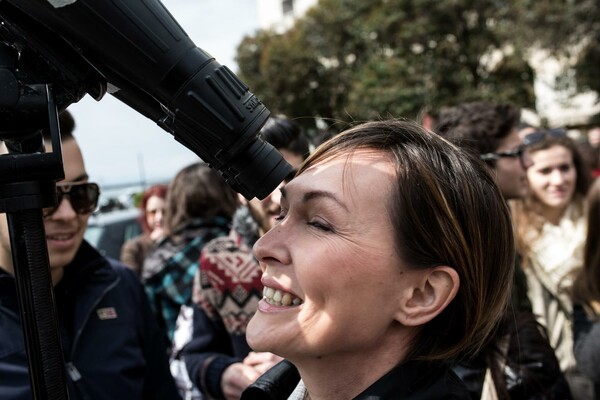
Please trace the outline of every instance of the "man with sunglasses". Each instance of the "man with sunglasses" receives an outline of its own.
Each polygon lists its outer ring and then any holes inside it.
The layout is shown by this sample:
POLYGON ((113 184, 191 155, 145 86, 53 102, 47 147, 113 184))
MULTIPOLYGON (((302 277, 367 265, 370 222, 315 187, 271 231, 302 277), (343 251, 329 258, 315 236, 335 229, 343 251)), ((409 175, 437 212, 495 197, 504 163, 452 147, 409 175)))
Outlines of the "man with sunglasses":
MULTIPOLYGON (((165 343, 152 314, 144 291, 138 279, 130 269, 104 257, 83 239, 89 217, 97 206, 99 191, 98 184, 89 182, 80 148, 72 135, 74 123, 71 115, 66 111, 60 114, 62 150, 65 179, 57 183, 58 204, 42 211, 52 280, 57 308, 60 333, 67 374, 67 384, 70 399, 179 399, 168 365, 165 343)), ((5 215, 0 213, 0 396, 4 399, 31 399, 31 394, 26 354, 17 301, 10 243, 5 215)))
MULTIPOLYGON (((483 379, 486 373, 486 360, 494 359, 499 348, 507 349, 500 362, 506 363, 508 373, 501 382, 495 379, 492 389, 500 393, 506 391, 510 398, 528 398, 532 396, 567 399, 571 398, 567 383, 560 370, 554 351, 547 339, 539 330, 527 294, 526 279, 517 256, 515 263, 515 274, 512 299, 512 307, 507 314, 494 340, 481 352, 480 357, 472 362, 461 363, 455 370, 460 377, 464 379, 471 391, 477 396, 489 388, 483 379), (511 354, 519 354, 516 358, 511 358, 511 354)), ((520 109, 507 104, 497 104, 482 102, 473 102, 442 109, 435 119, 435 126, 433 130, 460 146, 470 150, 486 162, 495 177, 497 185, 506 200, 521 198, 529 191, 526 170, 533 164, 519 135, 520 109)))

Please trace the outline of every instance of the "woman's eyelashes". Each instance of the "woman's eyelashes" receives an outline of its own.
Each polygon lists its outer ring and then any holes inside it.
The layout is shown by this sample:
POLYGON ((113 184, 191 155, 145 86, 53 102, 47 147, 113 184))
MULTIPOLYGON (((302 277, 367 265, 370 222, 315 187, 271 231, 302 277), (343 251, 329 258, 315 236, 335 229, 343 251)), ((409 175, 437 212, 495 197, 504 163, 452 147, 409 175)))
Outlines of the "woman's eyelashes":
POLYGON ((329 232, 332 231, 332 228, 327 224, 321 221, 312 219, 314 220, 308 220, 308 225, 309 225, 317 229, 325 232, 329 232))
MULTIPOLYGON (((320 218, 316 218, 312 217, 310 218, 306 217, 306 224, 314 228, 322 231, 327 232, 334 231, 330 224, 324 221, 320 218)), ((279 223, 285 219, 287 215, 287 210, 282 209, 279 215, 274 219, 279 223)))

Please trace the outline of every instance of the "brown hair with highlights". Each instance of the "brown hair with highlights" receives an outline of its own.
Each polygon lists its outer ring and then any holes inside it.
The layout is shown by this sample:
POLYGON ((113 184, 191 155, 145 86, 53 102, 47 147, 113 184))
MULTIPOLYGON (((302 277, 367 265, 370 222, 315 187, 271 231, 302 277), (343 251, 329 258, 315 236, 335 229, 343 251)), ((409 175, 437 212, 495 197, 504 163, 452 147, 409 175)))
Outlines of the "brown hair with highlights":
POLYGON ((190 220, 198 218, 206 218, 220 216, 230 219, 238 206, 239 202, 237 194, 225 181, 219 172, 205 163, 199 162, 188 166, 179 171, 168 187, 164 224, 168 234, 176 234, 178 230, 184 227, 190 220))
POLYGON ((422 326, 406 359, 444 360, 475 353, 489 340, 508 304, 513 276, 515 251, 509 210, 499 190, 484 163, 471 154, 415 123, 402 120, 389 120, 364 123, 339 134, 323 144, 310 156, 298 173, 319 162, 345 153, 350 154, 359 149, 377 150, 389 155, 396 161, 396 185, 389 201, 389 216, 395 229, 397 253, 412 268, 425 269, 446 264, 455 269, 459 275, 460 285, 457 295, 441 314, 422 326))

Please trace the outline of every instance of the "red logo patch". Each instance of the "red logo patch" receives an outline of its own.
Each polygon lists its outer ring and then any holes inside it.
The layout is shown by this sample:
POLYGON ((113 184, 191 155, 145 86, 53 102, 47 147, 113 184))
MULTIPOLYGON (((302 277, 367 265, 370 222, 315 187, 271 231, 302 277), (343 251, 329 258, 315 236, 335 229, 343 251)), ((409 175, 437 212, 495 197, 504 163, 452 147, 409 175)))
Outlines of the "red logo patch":
POLYGON ((111 307, 107 307, 105 308, 101 308, 97 309, 97 314, 100 320, 116 319, 118 316, 116 311, 115 308, 111 307))

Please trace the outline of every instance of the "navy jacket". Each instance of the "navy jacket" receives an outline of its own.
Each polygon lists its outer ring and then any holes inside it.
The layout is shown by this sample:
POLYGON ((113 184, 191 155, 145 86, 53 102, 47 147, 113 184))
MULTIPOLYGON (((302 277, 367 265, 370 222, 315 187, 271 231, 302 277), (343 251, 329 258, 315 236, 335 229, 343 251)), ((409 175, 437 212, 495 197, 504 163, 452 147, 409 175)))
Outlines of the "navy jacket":
MULTIPOLYGON (((84 241, 72 263, 66 267, 63 280, 54 288, 64 356, 66 365, 68 390, 70 399, 109 399, 113 400, 156 399, 180 399, 169 369, 165 343, 148 303, 143 287, 133 272, 115 261, 106 259, 84 241)), ((0 392, 3 399, 31 399, 31 393, 25 349, 16 294, 15 279, 3 271, 0 275, 0 392)))
POLYGON ((182 350, 183 357, 190 378, 199 389, 212 399, 225 399, 221 386, 221 380, 224 370, 232 364, 238 362, 242 362, 251 350, 247 343, 244 335, 233 335, 228 332, 222 320, 208 317, 205 311, 194 304, 193 309, 193 330, 192 339, 182 350))

